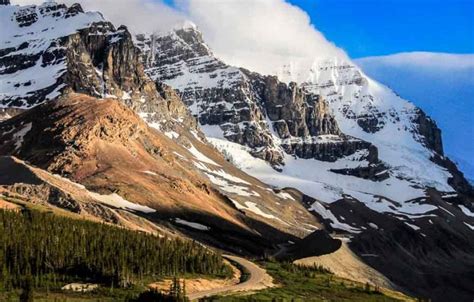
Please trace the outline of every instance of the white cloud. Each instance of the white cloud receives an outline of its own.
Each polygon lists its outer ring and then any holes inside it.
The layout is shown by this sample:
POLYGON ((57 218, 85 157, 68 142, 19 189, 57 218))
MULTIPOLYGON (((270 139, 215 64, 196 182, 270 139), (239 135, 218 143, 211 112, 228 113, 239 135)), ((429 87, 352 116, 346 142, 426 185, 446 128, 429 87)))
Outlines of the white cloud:
POLYGON ((343 51, 337 48, 326 40, 323 35, 312 26, 309 15, 301 9, 282 0, 229 0, 225 1, 203 0, 181 0, 181 7, 200 28, 209 44, 216 54, 227 62, 237 66, 242 66, 266 74, 276 74, 278 68, 290 62, 299 62, 309 67, 316 57, 323 57, 332 56, 346 57, 343 51))
MULTIPOLYGON (((125 24, 134 32, 158 32, 168 31, 175 26, 183 23, 184 19, 189 19, 195 23, 203 33, 205 39, 216 55, 232 65, 245 67, 266 74, 275 74, 280 71, 280 67, 291 62, 297 65, 292 67, 310 66, 316 57, 336 56, 346 58, 344 52, 327 41, 322 34, 313 27, 308 14, 299 8, 281 0, 175 0, 179 9, 169 7, 160 0, 64 0, 68 4, 75 2, 81 3, 85 10, 97 10, 103 13, 105 17, 116 25, 125 24)), ((41 0, 12 0, 16 4, 30 4, 44 2, 41 0)))
POLYGON ((368 64, 372 63, 388 65, 399 67, 406 67, 411 65, 413 68, 417 68, 421 67, 433 69, 444 69, 443 72, 452 69, 472 69, 474 66, 474 54, 454 54, 444 53, 422 52, 406 52, 386 56, 370 57, 358 59, 357 61, 362 64, 368 64))

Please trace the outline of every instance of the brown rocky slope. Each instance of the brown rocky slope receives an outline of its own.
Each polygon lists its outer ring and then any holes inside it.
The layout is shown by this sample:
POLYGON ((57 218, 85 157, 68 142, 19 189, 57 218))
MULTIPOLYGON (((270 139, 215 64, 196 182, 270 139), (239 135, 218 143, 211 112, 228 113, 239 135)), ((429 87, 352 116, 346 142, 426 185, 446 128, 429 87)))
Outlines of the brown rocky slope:
POLYGON ((199 138, 183 128, 176 128, 170 137, 150 127, 130 109, 120 102, 111 99, 105 100, 78 94, 70 94, 55 101, 43 104, 0 124, 0 154, 15 156, 51 173, 58 174, 82 185, 94 194, 116 197, 112 202, 125 202, 149 208, 154 211, 131 211, 155 223, 168 226, 174 225, 198 238, 226 248, 226 241, 243 243, 244 248, 259 253, 276 243, 307 234, 318 222, 299 202, 285 196, 280 196, 270 188, 233 167, 215 150, 199 138))

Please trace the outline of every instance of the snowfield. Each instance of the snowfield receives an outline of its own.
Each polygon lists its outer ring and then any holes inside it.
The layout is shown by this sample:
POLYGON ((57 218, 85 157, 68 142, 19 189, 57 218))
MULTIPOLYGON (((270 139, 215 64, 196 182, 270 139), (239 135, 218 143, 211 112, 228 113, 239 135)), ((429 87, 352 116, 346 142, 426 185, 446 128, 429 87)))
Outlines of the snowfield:
POLYGON ((328 169, 341 168, 354 162, 342 159, 333 163, 324 162, 312 159, 296 159, 288 155, 285 159, 286 165, 282 168, 282 172, 275 171, 266 161, 253 157, 248 151, 247 147, 221 139, 207 138, 215 147, 229 155, 233 163, 242 170, 268 184, 278 187, 293 187, 318 200, 327 203, 331 203, 341 199, 345 195, 349 195, 359 200, 372 210, 382 213, 390 213, 417 217, 437 209, 436 206, 408 201, 425 196, 424 190, 412 187, 409 182, 392 177, 384 181, 376 182, 352 176, 333 173, 328 169))

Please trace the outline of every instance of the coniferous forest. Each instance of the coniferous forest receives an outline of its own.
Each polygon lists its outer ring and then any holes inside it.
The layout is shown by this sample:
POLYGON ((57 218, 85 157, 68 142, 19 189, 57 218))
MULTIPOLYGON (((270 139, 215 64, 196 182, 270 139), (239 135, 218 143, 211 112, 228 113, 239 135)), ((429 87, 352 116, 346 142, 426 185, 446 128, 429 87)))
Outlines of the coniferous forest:
POLYGON ((145 278, 156 278, 180 275, 190 273, 217 276, 229 276, 232 270, 224 264, 219 254, 209 250, 194 242, 157 236, 84 220, 77 220, 30 210, 15 212, 0 210, 0 289, 7 290, 22 287, 27 280, 34 287, 41 287, 46 284, 59 285, 70 281, 85 280, 117 287, 125 287, 145 278))

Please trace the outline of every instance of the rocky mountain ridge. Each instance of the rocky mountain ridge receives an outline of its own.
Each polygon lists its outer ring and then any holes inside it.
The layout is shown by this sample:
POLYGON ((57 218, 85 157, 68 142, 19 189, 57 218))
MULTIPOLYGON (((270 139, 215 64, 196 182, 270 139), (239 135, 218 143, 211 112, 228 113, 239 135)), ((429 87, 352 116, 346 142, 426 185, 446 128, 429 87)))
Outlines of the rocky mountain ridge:
POLYGON ((215 57, 204 41, 200 32, 192 25, 172 32, 168 35, 140 35, 136 36, 137 44, 142 50, 142 60, 146 67, 146 73, 154 80, 166 83, 177 90, 205 131, 239 144, 249 147, 252 155, 265 160, 277 169, 284 164, 284 153, 307 159, 313 158, 324 161, 335 161, 339 158, 364 150, 369 154, 366 158, 375 166, 378 162, 376 148, 369 143, 342 134, 324 99, 316 95, 305 91, 294 83, 288 85, 281 82, 275 77, 267 76, 230 66, 215 57))

